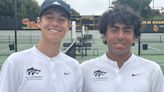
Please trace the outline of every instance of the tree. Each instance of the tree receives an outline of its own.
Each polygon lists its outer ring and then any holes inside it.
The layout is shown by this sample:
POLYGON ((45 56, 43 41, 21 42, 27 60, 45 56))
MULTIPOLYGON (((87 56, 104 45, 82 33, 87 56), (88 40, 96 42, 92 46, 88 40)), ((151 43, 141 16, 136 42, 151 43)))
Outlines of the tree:
POLYGON ((0 2, 0 15, 1 17, 5 17, 14 16, 14 10, 12 2, 13 3, 12 1, 14 0, 0 0, 1 4, 0 2))
POLYGON ((76 10, 72 9, 71 10, 71 15, 74 16, 80 16, 80 12, 79 14, 76 10))
POLYGON ((38 4, 39 3, 34 0, 18 0, 18 12, 18 16, 23 17, 37 17, 38 15, 39 8, 38 4), (20 6, 22 8, 19 9, 20 6))
MULTIPOLYGON (((28 18, 33 17, 37 17, 38 15, 39 7, 38 2, 35 1, 37 0, 17 0, 17 16, 21 18, 27 17, 28 18)), ((1 4, 0 2, 0 17, 14 17, 14 6, 15 8, 14 4, 14 0, 0 0, 1 4)), ((80 15, 76 10, 72 9, 71 10, 71 15, 74 16, 80 16, 80 15)))
POLYGON ((137 13, 141 14, 141 16, 145 19, 147 19, 153 16, 153 12, 150 6, 149 6, 152 1, 153 0, 116 0, 118 1, 114 1, 113 4, 114 6, 121 5, 119 4, 131 7, 135 10, 133 11, 139 12, 137 13))
MULTIPOLYGON (((38 14, 38 3, 34 0, 17 0, 17 16, 21 18, 24 17, 36 17, 38 14)), ((0 0, 1 4, 0 2, 0 17, 14 17, 14 8, 15 10, 14 6, 15 8, 14 4, 14 0, 0 0)))

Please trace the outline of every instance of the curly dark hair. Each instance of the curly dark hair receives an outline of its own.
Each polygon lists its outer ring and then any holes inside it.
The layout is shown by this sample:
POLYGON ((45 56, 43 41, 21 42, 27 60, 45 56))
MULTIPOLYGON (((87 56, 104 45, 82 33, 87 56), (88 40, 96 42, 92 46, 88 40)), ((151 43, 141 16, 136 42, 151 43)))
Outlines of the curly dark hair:
POLYGON ((125 25, 134 27, 134 34, 136 37, 137 39, 140 36, 141 32, 142 23, 141 18, 137 13, 132 10, 132 8, 125 6, 115 6, 117 7, 112 7, 114 8, 110 9, 103 13, 98 22, 98 24, 99 32, 104 35, 105 35, 107 31, 107 27, 110 25, 113 25, 117 23, 120 23, 125 25))

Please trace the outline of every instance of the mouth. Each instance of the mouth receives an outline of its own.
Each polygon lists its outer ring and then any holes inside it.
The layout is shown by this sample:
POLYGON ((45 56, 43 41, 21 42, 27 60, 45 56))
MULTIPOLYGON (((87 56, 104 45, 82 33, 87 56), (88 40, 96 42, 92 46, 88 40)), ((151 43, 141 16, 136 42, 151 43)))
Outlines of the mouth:
POLYGON ((126 46, 126 44, 121 42, 122 43, 118 42, 120 43, 115 43, 115 46, 121 48, 125 46, 126 46))
POLYGON ((117 45, 125 45, 125 43, 114 43, 117 45))
POLYGON ((62 32, 59 30, 50 29, 49 31, 54 33, 58 32, 62 32))

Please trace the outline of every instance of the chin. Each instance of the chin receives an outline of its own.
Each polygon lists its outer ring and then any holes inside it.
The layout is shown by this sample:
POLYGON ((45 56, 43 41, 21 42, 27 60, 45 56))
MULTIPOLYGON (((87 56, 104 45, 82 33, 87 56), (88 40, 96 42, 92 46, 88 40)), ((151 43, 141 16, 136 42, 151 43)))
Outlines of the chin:
POLYGON ((124 56, 129 54, 131 52, 129 51, 125 50, 127 51, 119 51, 115 52, 115 55, 120 56, 124 56))

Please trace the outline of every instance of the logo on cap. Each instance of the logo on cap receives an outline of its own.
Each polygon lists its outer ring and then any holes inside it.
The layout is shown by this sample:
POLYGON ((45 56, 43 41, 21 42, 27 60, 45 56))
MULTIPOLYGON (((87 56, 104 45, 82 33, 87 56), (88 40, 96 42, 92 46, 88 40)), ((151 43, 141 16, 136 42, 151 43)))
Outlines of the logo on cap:
POLYGON ((62 5, 56 1, 55 1, 51 4, 58 5, 62 5))

